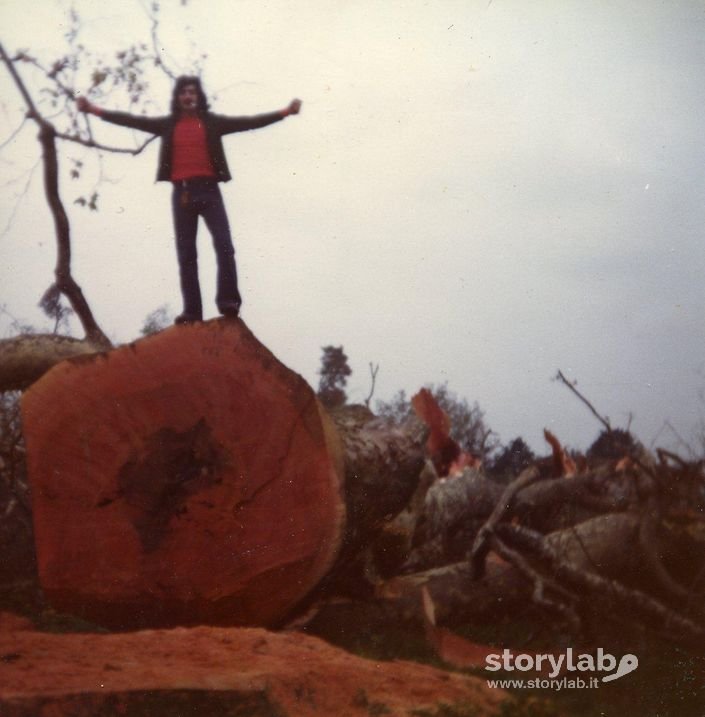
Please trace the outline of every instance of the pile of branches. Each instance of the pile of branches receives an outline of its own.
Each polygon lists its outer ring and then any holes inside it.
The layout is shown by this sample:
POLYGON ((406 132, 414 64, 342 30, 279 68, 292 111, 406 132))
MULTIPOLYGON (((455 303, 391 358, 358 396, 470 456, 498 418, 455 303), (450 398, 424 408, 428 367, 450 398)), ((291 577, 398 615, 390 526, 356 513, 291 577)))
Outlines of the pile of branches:
POLYGON ((475 464, 440 478, 429 460, 418 490, 407 509, 387 523, 363 560, 365 574, 386 610, 400 617, 428 619, 431 604, 434 623, 452 627, 515 618, 530 604, 536 614, 571 638, 594 644, 604 630, 619 624, 619 633, 659 639, 701 650, 705 633, 705 479, 702 462, 690 463, 662 449, 652 455, 637 443, 629 455, 590 466, 587 461, 574 461, 550 432, 545 435, 553 450, 551 458, 540 459, 508 484, 499 483, 475 464))

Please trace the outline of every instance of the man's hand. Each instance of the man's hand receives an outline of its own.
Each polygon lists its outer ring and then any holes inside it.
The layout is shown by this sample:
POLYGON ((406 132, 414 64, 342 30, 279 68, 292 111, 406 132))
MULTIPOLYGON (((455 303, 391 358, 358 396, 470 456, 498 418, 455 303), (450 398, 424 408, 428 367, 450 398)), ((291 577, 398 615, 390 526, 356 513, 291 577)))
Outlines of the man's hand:
POLYGON ((83 113, 94 114, 98 114, 99 112, 98 108, 90 103, 84 96, 79 96, 76 100, 76 104, 79 111, 83 113))
POLYGON ((300 99, 293 99, 287 108, 282 111, 282 115, 285 117, 293 114, 294 115, 299 114, 301 107, 302 103, 300 99))

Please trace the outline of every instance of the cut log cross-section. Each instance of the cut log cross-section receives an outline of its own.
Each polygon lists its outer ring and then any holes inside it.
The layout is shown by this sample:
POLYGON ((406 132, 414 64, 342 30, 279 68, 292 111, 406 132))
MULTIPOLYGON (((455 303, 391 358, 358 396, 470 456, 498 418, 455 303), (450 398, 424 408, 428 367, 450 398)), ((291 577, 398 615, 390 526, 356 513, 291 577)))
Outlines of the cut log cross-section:
POLYGON ((32 492, 40 580, 47 597, 58 608, 113 627, 180 624, 275 624, 318 583, 335 562, 345 530, 344 459, 339 433, 305 381, 278 361, 240 321, 220 320, 169 329, 114 351, 62 362, 26 391, 22 406, 32 492))

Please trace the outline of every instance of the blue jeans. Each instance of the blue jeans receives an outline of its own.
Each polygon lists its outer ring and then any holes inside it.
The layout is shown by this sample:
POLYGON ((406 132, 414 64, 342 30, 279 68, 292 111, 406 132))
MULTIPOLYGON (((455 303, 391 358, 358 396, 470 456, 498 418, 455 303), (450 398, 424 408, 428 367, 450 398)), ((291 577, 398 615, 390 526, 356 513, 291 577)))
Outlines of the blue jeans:
POLYGON ((194 178, 174 183, 172 204, 181 287, 185 314, 194 319, 202 319, 202 304, 198 273, 198 262, 196 241, 198 218, 202 216, 212 237, 217 263, 217 284, 216 303, 222 314, 223 306, 240 305, 241 299, 238 289, 234 250, 227 216, 218 184, 214 179, 194 178))

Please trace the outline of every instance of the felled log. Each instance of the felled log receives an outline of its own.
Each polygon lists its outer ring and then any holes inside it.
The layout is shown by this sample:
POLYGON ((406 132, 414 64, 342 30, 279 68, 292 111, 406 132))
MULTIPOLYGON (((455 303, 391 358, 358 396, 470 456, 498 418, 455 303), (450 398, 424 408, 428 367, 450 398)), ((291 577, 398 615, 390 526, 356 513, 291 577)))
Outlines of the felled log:
POLYGON ((52 369, 28 390, 21 401, 33 503, 39 576, 44 592, 54 607, 115 628, 182 624, 275 625, 282 621, 334 567, 340 555, 353 551, 388 514, 402 509, 413 492, 423 463, 422 432, 398 430, 369 416, 335 425, 305 381, 278 361, 239 320, 219 320, 170 329, 110 352, 65 361, 52 369))
POLYGON ((105 348, 85 339, 81 340, 69 337, 52 334, 24 334, 10 339, 0 340, 0 391, 21 390, 26 388, 59 362, 71 357, 95 353, 105 348))
MULTIPOLYGON (((483 578, 477 579, 468 560, 394 578, 378 586, 378 596, 386 604, 389 611, 407 619, 422 621, 423 615, 422 591, 424 587, 434 602, 438 624, 453 625, 491 620, 512 616, 520 606, 530 604, 533 586, 517 568, 492 554, 486 563, 483 578)), ((638 542, 638 520, 633 515, 616 514, 608 516, 601 516, 564 530, 554 532, 546 536, 547 544, 578 569, 594 569, 607 576, 637 576, 641 559, 638 542)))
POLYGON ((482 624, 516 616, 529 608, 535 621, 541 610, 554 626, 557 620, 576 636, 585 624, 594 635, 601 634, 606 623, 618 621, 624 631, 635 630, 638 635, 649 629, 662 639, 700 651, 705 633, 701 610, 693 602, 697 596, 674 603, 665 602, 653 594, 653 580, 643 576, 644 553, 639 538, 639 517, 634 514, 622 513, 597 517, 546 536, 518 525, 503 523, 496 524, 496 533, 502 540, 493 546, 480 577, 472 560, 423 572, 394 578, 378 586, 378 610, 384 613, 387 624, 395 620, 423 624, 429 600, 433 606, 434 622, 444 626, 482 624))
MULTIPOLYGON (((428 491, 416 527, 414 538, 414 548, 404 568, 404 572, 419 572, 465 559, 477 531, 501 499, 503 486, 489 478, 480 470, 467 468, 455 478, 435 482, 428 491)), ((571 478, 552 478, 544 479, 527 486, 514 497, 508 515, 517 519, 523 524, 542 533, 552 533, 597 516, 626 510, 628 506, 627 489, 633 481, 602 468, 571 478)))

